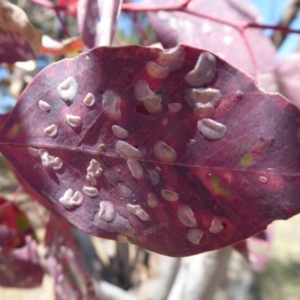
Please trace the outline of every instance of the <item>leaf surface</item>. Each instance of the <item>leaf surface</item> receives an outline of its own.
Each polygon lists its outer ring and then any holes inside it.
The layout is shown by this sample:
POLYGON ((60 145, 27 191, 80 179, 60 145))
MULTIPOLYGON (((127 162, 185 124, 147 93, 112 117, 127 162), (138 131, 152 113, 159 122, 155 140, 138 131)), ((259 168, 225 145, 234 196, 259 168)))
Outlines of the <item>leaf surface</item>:
POLYGON ((131 242, 162 254, 173 256, 185 256, 215 249, 236 243, 263 230, 275 219, 285 219, 299 212, 300 179, 299 110, 281 95, 264 93, 257 88, 252 79, 213 54, 181 44, 171 52, 135 46, 115 48, 102 47, 94 49, 71 60, 64 60, 53 64, 38 74, 24 92, 3 128, 0 138, 0 149, 23 179, 52 206, 75 225, 88 233, 106 238, 131 242), (200 74, 195 71, 200 58, 200 74))
POLYGON ((18 7, 6 1, 0 1, 0 40, 1 44, 0 53, 0 62, 13 63, 17 61, 26 61, 32 59, 36 57, 39 51, 41 44, 41 33, 36 29, 32 25, 29 21, 24 11, 18 7))
MULTIPOLYGON (((182 43, 206 49, 215 53, 230 63, 247 73, 254 74, 258 71, 265 72, 273 70, 276 62, 275 49, 269 38, 266 37, 261 30, 248 28, 247 30, 242 29, 245 24, 256 22, 260 16, 258 12, 252 4, 247 1, 242 2, 235 0, 219 0, 217 6, 214 1, 206 0, 193 0, 184 9, 172 11, 162 11, 148 13, 149 19, 158 39, 165 48, 170 48, 175 47, 178 43, 182 43)), ((183 1, 165 0, 164 5, 175 5, 183 1)), ((144 2, 152 6, 156 4, 160 5, 161 1, 148 0, 144 2)))
POLYGON ((0 243, 0 247, 9 249, 20 248, 26 244, 26 236, 31 236, 34 240, 36 237, 34 231, 30 222, 25 214, 17 205, 10 201, 9 201, 2 197, 0 197, 0 237, 1 235, 0 243))
POLYGON ((41 285, 43 278, 44 272, 39 262, 39 257, 38 255, 36 242, 29 237, 31 236, 27 236, 26 240, 26 244, 22 247, 14 250, 3 249, 0 254, 0 286, 10 287, 25 288, 31 288, 36 287, 41 285))
POLYGON ((55 294, 57 300, 66 300, 70 299, 87 300, 94 299, 95 296, 90 276, 85 271, 82 267, 76 244, 72 235, 71 226, 68 222, 55 214, 52 213, 47 224, 45 242, 47 248, 47 252, 45 256, 45 266, 55 282, 55 294))
POLYGON ((115 33, 119 16, 120 16, 121 8, 123 1, 121 0, 108 1, 88 0, 79 0, 77 5, 81 8, 77 10, 77 14, 79 30, 81 34, 83 40, 88 47, 91 48, 98 46, 109 46, 111 43, 115 33))

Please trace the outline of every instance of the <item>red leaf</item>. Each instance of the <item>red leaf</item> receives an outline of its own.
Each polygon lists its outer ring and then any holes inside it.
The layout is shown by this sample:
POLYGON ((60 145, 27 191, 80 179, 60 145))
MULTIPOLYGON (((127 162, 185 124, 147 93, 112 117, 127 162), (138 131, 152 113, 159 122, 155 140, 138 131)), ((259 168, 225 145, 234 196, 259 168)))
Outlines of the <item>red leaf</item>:
POLYGON ((21 248, 12 250, 3 249, 0 253, 0 285, 7 287, 30 288, 36 287, 41 285, 44 273, 42 268, 39 263, 39 259, 37 251, 37 246, 35 242, 28 236, 26 239, 26 245, 21 248))
POLYGON ((26 215, 20 209, 17 205, 9 201, 4 198, 0 197, 0 229, 1 227, 0 234, 1 238, 0 239, 0 247, 11 249, 23 247, 26 243, 25 239, 28 235, 35 239, 36 237, 33 229, 26 215))
POLYGON ((17 61, 26 61, 35 58, 39 51, 41 44, 41 33, 32 26, 29 21, 25 13, 18 7, 6 1, 0 1, 0 39, 1 43, 0 56, 0 62, 13 63, 17 61))
POLYGON ((47 226, 45 241, 45 243, 47 250, 45 261, 46 267, 49 273, 52 275, 55 282, 55 289, 56 299, 61 300, 75 299, 84 300, 94 299, 95 296, 91 280, 89 276, 82 267, 76 244, 73 238, 70 224, 60 217, 53 214, 52 213, 47 226))
POLYGON ((33 188, 75 225, 88 233, 107 238, 131 242, 160 253, 173 256, 184 256, 211 250, 233 244, 261 231, 275 219, 284 219, 298 213, 300 189, 299 180, 300 147, 299 140, 299 110, 284 98, 276 94, 266 94, 257 89, 252 79, 216 56, 204 51, 186 46, 179 46, 171 52, 135 46, 116 48, 96 48, 71 60, 66 60, 56 63, 39 73, 23 93, 5 125, 0 136, 0 149, 14 167, 33 188), (194 67, 200 64, 201 73, 194 67))

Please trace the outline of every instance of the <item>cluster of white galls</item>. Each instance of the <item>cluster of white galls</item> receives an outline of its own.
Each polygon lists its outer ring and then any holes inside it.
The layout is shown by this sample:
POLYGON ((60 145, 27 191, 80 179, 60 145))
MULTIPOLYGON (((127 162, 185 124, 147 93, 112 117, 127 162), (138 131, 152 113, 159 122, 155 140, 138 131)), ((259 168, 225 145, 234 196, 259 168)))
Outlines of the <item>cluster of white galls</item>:
MULTIPOLYGON (((218 139, 224 136, 226 132, 226 126, 209 118, 213 115, 221 95, 219 90, 201 87, 211 82, 215 74, 217 65, 216 58, 208 52, 202 52, 194 68, 185 75, 185 81, 192 87, 185 90, 184 97, 187 103, 193 108, 193 112, 199 119, 197 126, 200 132, 208 139, 218 139)), ((129 133, 126 129, 114 124, 111 129, 115 136, 120 139, 115 144, 116 152, 127 161, 127 165, 133 177, 140 180, 145 171, 139 161, 144 157, 141 151, 123 140, 129 137, 129 133)), ((94 187, 97 183, 96 179, 102 174, 101 164, 93 158, 87 168, 86 179, 91 186, 83 186, 82 191, 75 191, 70 188, 59 198, 60 203, 68 209, 81 205, 83 201, 83 193, 92 199, 98 195, 98 190, 94 187)), ((150 76, 156 79, 161 79, 167 77, 169 73, 178 69, 182 66, 185 58, 185 49, 180 45, 175 48, 167 51, 163 51, 156 61, 149 61, 146 65, 146 70, 150 76)), ((151 113, 158 113, 163 110, 162 97, 151 90, 147 81, 138 79, 134 87, 134 93, 137 100, 142 102, 145 109, 151 113)), ((178 207, 177 215, 181 223, 188 227, 187 238, 191 243, 198 245, 204 232, 197 227, 197 222, 191 207, 185 204, 178 207)), ((102 96, 102 109, 111 119, 116 121, 121 118, 121 97, 115 92, 107 89, 102 96)), ((57 91, 61 99, 67 102, 72 102, 78 92, 78 85, 74 77, 69 77, 57 86, 57 91)), ((153 145, 153 153, 159 160, 165 163, 172 163, 178 158, 175 150, 163 141, 159 140, 153 145)), ((40 156, 43 166, 59 170, 63 165, 61 158, 52 156, 44 149, 29 148, 29 152, 35 156, 40 156)), ((102 222, 111 222, 114 218, 115 212, 113 204, 108 201, 101 201, 98 216, 102 222)), ((127 204, 127 210, 143 221, 149 221, 150 217, 139 205, 127 204)), ((176 192, 162 188, 160 195, 166 200, 171 202, 178 201, 181 196, 176 192)), ((78 128, 83 124, 80 116, 68 114, 65 117, 68 125, 74 128, 78 128)), ((59 127, 55 124, 49 124, 44 130, 45 135, 54 138, 59 134, 59 127)), ((218 218, 213 218, 210 229, 211 233, 218 233, 225 227, 218 218)), ((96 102, 95 97, 92 93, 88 93, 83 100, 86 107, 90 108, 94 106, 96 102)), ((155 208, 158 204, 158 199, 154 193, 148 192, 148 207, 155 208)), ((160 181, 156 170, 147 170, 149 179, 154 186, 160 181)), ((169 112, 178 113, 182 108, 182 103, 168 103, 169 112)), ((51 105, 43 100, 39 100, 38 105, 42 111, 51 112, 51 105)))

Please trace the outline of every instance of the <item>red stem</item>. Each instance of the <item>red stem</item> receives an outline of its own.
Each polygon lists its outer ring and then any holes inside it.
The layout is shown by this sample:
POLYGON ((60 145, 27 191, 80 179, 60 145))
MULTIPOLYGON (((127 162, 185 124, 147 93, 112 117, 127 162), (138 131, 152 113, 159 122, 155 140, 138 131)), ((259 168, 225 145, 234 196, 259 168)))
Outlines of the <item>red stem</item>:
MULTIPOLYGON (((188 14, 207 19, 216 22, 230 26, 238 30, 242 37, 246 45, 256 72, 258 72, 258 65, 256 57, 253 51, 249 41, 245 34, 245 30, 249 28, 268 29, 278 30, 287 33, 293 33, 300 34, 300 30, 296 30, 280 26, 266 25, 254 23, 248 23, 246 24, 228 21, 228 20, 189 10, 183 10, 188 14)), ((184 0, 183 3, 179 4, 175 6, 170 5, 168 6, 158 6, 154 7, 148 6, 142 3, 141 4, 125 3, 122 7, 123 11, 138 12, 144 12, 164 10, 167 11, 182 10, 188 5, 191 0, 184 0)))
POLYGON ((133 14, 133 19, 137 34, 139 38, 141 43, 143 46, 147 46, 150 45, 150 42, 147 35, 143 29, 143 28, 139 19, 139 16, 137 14, 133 14))
POLYGON ((293 29, 287 28, 289 27, 284 27, 276 25, 266 25, 254 23, 248 23, 243 26, 243 28, 244 30, 248 28, 252 28, 265 29, 277 30, 286 33, 293 33, 300 34, 300 30, 293 29))
POLYGON ((59 11, 64 11, 68 10, 67 6, 57 5, 56 5, 51 2, 47 0, 28 0, 35 4, 39 5, 39 6, 54 10, 59 21, 62 27, 63 32, 64 32, 67 37, 71 37, 71 36, 64 22, 59 13, 61 12, 59 11))
POLYGON ((146 5, 142 3, 125 3, 122 5, 122 9, 123 11, 138 12, 153 12, 161 10, 171 11, 176 10, 180 10, 186 7, 191 1, 192 0, 183 0, 183 2, 177 5, 170 5, 154 6, 150 6, 146 4, 146 5))
POLYGON ((60 15, 60 12, 55 10, 57 17, 62 27, 62 29, 65 34, 69 39, 71 36, 67 27, 60 15))

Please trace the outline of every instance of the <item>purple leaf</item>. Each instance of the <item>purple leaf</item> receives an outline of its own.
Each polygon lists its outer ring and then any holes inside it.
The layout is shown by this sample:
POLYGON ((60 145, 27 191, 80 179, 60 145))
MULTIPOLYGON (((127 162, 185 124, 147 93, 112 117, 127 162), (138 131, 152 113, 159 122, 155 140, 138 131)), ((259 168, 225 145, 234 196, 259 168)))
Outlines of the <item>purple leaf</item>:
POLYGON ((57 300, 66 300, 71 299, 86 300, 93 299, 94 295, 91 279, 82 267, 75 242, 72 235, 70 224, 60 217, 52 214, 47 225, 46 239, 45 243, 47 248, 46 258, 45 259, 46 267, 48 271, 54 279, 55 283, 55 292, 57 300))
MULTIPOLYGON (((194 0, 190 2, 186 8, 179 11, 162 11, 148 13, 151 24, 159 40, 165 48, 175 47, 178 43, 182 43, 197 47, 203 48, 213 52, 225 59, 230 63, 248 73, 253 74, 258 71, 265 72, 272 70, 276 63, 275 49, 269 39, 265 36, 261 30, 248 28, 245 32, 243 26, 248 23, 254 23, 259 17, 258 13, 251 4, 246 1, 241 2, 236 0, 219 0, 217 4, 210 0, 194 0)), ((144 2, 152 6, 156 4, 160 5, 161 1, 148 0, 144 2)), ((164 5, 175 5, 181 1, 165 0, 164 5)))
POLYGON ((9 201, 2 197, 0 197, 0 237, 1 235, 0 243, 0 247, 10 249, 18 248, 23 247, 26 243, 26 237, 30 235, 33 239, 37 239, 36 238, 33 228, 30 223, 30 222, 25 214, 17 205, 10 201, 9 201))
POLYGON ((83 40, 88 47, 92 48, 96 46, 109 46, 113 39, 116 30, 118 18, 119 18, 123 1, 122 0, 110 1, 112 0, 107 1, 91 0, 79 0, 78 5, 80 8, 77 12, 79 29, 83 40))
POLYGON ((16 249, 12 250, 4 249, 0 252, 0 285, 6 287, 29 288, 37 287, 41 285, 44 273, 42 268, 39 263, 39 259, 37 251, 37 247, 36 242, 32 240, 30 236, 27 236, 26 241, 26 245, 21 248, 16 249))
POLYGON ((0 1, 0 42, 1 46, 0 51, 0 62, 13 63, 17 61, 26 61, 32 59, 36 57, 39 51, 41 44, 41 33, 32 26, 29 21, 25 13, 18 7, 6 1, 0 1))
POLYGON ((286 219, 299 212, 300 179, 299 174, 300 151, 299 136, 299 110, 280 95, 264 93, 257 88, 252 79, 213 54, 187 46, 181 45, 170 51, 133 46, 116 48, 96 48, 71 60, 64 60, 50 66, 38 74, 21 96, 3 129, 0 138, 0 149, 20 175, 36 192, 45 197, 44 202, 51 205, 74 224, 86 232, 102 237, 131 242, 156 252, 172 256, 184 256, 215 249, 236 243, 263 230, 275 219, 286 219))
POLYGON ((15 239, 16 233, 14 229, 10 228, 6 225, 0 225, 0 247, 10 248, 9 245, 11 242, 11 241, 15 239))

